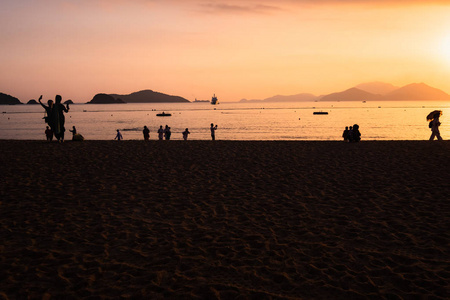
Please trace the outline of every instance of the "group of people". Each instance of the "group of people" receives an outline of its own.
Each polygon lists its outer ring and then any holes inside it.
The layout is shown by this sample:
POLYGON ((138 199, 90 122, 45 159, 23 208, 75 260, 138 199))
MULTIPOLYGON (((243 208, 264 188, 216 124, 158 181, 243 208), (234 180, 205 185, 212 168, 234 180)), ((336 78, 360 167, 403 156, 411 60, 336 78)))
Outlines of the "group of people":
POLYGON ((359 125, 355 124, 352 126, 346 126, 342 136, 344 140, 344 142, 359 142, 361 139, 361 134, 359 130, 359 125))
MULTIPOLYGON (((159 129, 157 131, 159 140, 170 140, 171 136, 171 129, 167 124, 164 129, 162 125, 161 125, 159 129)), ((144 126, 143 132, 144 140, 148 141, 150 138, 150 131, 147 126, 144 126)), ((216 131, 218 127, 217 123, 215 126, 212 122, 211 125, 210 129, 211 133, 211 136, 212 140, 215 140, 215 131, 216 131)), ((182 133, 183 140, 187 140, 190 133, 189 129, 187 127, 182 133)), ((119 129, 117 129, 117 131, 116 135, 114 139, 120 140, 119 141, 123 139, 123 137, 119 129)))
POLYGON ((42 94, 39 98, 39 102, 45 110, 46 114, 47 115, 43 118, 48 125, 45 132, 48 141, 52 141, 54 135, 59 142, 64 142, 65 124, 65 118, 64 113, 66 113, 70 110, 69 104, 65 105, 61 103, 62 98, 60 95, 56 95, 55 100, 48 100, 46 105, 41 102, 42 98, 42 94))
MULTIPOLYGON (((62 98, 59 94, 55 96, 55 102, 52 100, 48 100, 47 103, 48 105, 43 104, 41 100, 42 100, 42 94, 39 98, 39 102, 45 110, 46 114, 44 117, 45 123, 47 123, 45 133, 47 141, 51 142, 54 135, 59 142, 64 142, 65 132, 65 118, 64 114, 70 111, 69 102, 66 106, 61 103, 62 98)), ((77 141, 81 141, 85 139, 81 134, 77 133, 77 129, 73 125, 72 130, 68 130, 72 133, 72 140, 77 141)))
MULTIPOLYGON (((65 118, 64 113, 68 113, 70 108, 68 103, 65 105, 61 103, 62 99, 60 95, 55 95, 55 101, 51 100, 48 100, 46 105, 42 103, 42 94, 38 100, 41 105, 45 109, 46 115, 44 119, 48 126, 46 126, 45 134, 48 141, 52 141, 54 135, 59 142, 64 142, 65 124, 65 118)), ((442 114, 442 111, 434 111, 427 116, 427 120, 429 121, 429 127, 432 132, 429 140, 434 140, 435 136, 438 140, 442 140, 439 130, 440 123, 439 118, 442 114)), ((361 134, 359 130, 359 125, 355 124, 352 126, 347 126, 343 132, 342 136, 345 142, 359 142, 361 139, 361 134)), ((170 128, 167 124, 164 129, 162 125, 157 131, 159 140, 170 140, 171 136, 171 132, 170 128)), ((73 129, 69 130, 73 135, 73 140, 81 140, 85 139, 78 133, 74 125, 73 129)), ((212 141, 215 141, 215 132, 219 125, 211 123, 210 129, 212 141)), ((150 140, 150 131, 147 126, 144 126, 143 132, 144 140, 150 140)), ((187 140, 190 133, 188 127, 182 133, 183 140, 187 140)), ((120 141, 123 137, 119 129, 117 129, 116 139, 120 141)))

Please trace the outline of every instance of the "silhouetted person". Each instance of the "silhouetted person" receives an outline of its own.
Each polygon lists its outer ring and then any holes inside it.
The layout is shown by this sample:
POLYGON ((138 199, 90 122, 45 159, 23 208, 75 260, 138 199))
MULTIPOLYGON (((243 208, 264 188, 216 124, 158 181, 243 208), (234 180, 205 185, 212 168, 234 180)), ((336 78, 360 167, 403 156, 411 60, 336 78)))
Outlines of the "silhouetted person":
POLYGON ((49 125, 51 130, 52 130, 52 134, 54 132, 55 122, 53 115, 54 102, 52 100, 48 100, 47 105, 48 103, 48 106, 44 105, 41 101, 42 99, 42 95, 41 95, 38 100, 41 105, 45 110, 46 111, 46 115, 44 118, 45 122, 49 125))
POLYGON ((343 134, 342 136, 344 140, 344 142, 348 142, 349 140, 349 130, 348 126, 346 126, 344 132, 343 130, 343 134))
POLYGON ((215 131, 216 131, 218 126, 216 123, 215 127, 213 123, 211 123, 210 132, 211 130, 211 135, 213 142, 215 139, 215 131))
POLYGON ((74 137, 77 133, 76 127, 74 125, 71 131, 69 128, 69 132, 73 133, 72 134, 72 141, 74 137))
POLYGON ((161 125, 157 132, 158 132, 158 136, 159 140, 163 140, 164 134, 164 130, 162 126, 163 125, 161 125))
POLYGON ((51 142, 53 138, 53 131, 48 127, 50 126, 46 126, 45 134, 46 136, 47 141, 51 142))
POLYGON ((439 127, 441 124, 439 120, 441 113, 440 114, 439 112, 435 114, 433 119, 431 122, 431 129, 432 133, 429 140, 434 140, 434 137, 441 141, 442 139, 442 137, 440 135, 439 127))
POLYGON ((117 129, 117 133, 115 138, 113 139, 117 139, 119 141, 123 139, 123 137, 119 130, 120 129, 117 129))
POLYGON ((351 126, 349 127, 348 136, 348 140, 349 142, 353 142, 353 127, 351 126))
POLYGON ((143 132, 144 140, 148 141, 150 137, 150 130, 146 127, 148 126, 144 126, 143 132))
POLYGON ((361 139, 361 133, 359 131, 359 125, 355 124, 353 126, 352 141, 355 142, 359 142, 361 139))
POLYGON ((188 136, 190 133, 187 127, 183 133, 182 133, 184 141, 185 140, 187 140, 188 136))
POLYGON ((76 131, 78 130, 76 128, 74 125, 72 130, 68 130, 73 133, 72 137, 72 141, 83 141, 84 139, 84 137, 76 131))
POLYGON ((55 121, 55 126, 53 130, 56 138, 59 140, 57 141, 63 142, 64 140, 65 126, 64 128, 65 123, 65 119, 64 112, 68 112, 70 108, 69 109, 69 104, 67 104, 67 109, 61 102, 62 98, 60 95, 56 95, 55 98, 55 102, 54 107, 52 111, 53 117, 55 121))
POLYGON ((168 140, 170 140, 171 134, 170 128, 167 124, 164 130, 165 139, 168 140))

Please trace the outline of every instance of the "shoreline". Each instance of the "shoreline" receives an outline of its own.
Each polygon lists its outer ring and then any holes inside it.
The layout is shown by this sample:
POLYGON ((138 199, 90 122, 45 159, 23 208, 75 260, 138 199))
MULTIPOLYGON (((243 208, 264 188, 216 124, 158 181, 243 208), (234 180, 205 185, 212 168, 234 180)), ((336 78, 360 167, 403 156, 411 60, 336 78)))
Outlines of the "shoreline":
POLYGON ((448 227, 450 223, 448 196, 450 192, 450 141, 364 141, 349 144, 339 141, 217 141, 197 140, 160 142, 155 140, 94 141, 49 143, 44 140, 0 140, 0 199, 1 230, 0 261, 4 275, 0 285, 0 295, 6 298, 87 298, 91 297, 156 298, 258 298, 307 299, 426 298, 445 299, 448 289, 450 256, 448 227))

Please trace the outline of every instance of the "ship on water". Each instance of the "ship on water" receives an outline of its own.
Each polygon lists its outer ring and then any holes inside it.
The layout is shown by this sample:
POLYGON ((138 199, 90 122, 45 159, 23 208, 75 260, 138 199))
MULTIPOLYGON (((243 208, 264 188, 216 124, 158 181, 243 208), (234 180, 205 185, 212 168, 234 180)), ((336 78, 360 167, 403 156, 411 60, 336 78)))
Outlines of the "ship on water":
POLYGON ((218 98, 214 95, 216 94, 214 94, 211 100, 211 104, 214 105, 218 104, 218 98))

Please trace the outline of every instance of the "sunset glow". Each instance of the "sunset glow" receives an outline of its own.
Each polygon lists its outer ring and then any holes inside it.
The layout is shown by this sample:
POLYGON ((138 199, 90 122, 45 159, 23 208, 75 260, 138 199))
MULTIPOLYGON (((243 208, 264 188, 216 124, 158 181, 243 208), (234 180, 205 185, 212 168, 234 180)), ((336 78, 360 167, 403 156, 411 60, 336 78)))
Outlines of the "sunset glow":
POLYGON ((5 0, 1 3, 0 20, 2 46, 0 50, 0 91, 18 97, 23 103, 40 95, 53 95, 59 93, 75 102, 87 102, 97 93, 129 93, 145 89, 181 96, 189 100, 210 98, 214 92, 223 101, 237 101, 243 98, 252 99, 269 97, 277 94, 288 95, 306 92, 318 95, 343 90, 363 82, 382 81, 400 86, 414 82, 424 82, 450 93, 450 61, 450 2, 446 1, 306 1, 273 0, 257 1, 180 1, 122 0, 108 1, 5 0))

